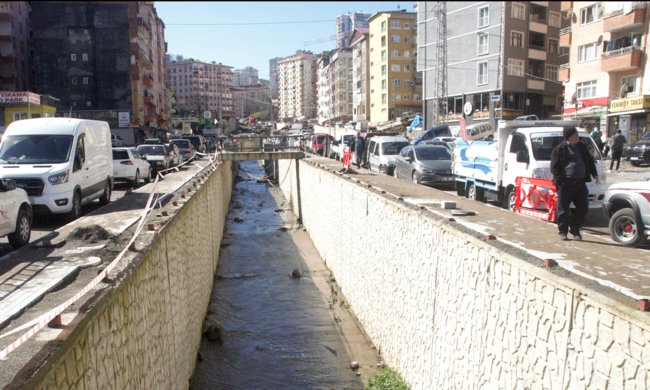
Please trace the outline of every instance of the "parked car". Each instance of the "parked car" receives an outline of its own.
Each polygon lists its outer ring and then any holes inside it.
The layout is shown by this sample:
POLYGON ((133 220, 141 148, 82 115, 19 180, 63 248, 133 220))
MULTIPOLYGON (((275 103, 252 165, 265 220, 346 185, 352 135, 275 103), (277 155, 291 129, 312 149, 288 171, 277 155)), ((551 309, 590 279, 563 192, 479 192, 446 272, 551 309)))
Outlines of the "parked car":
POLYGON ((438 141, 444 143, 451 149, 452 149, 456 146, 455 145, 456 138, 454 137, 440 136, 442 137, 436 137, 432 140, 434 141, 438 141))
POLYGON ((609 221, 609 232, 613 240, 626 246, 637 246, 650 238, 650 180, 635 182, 623 182, 612 184, 606 191, 602 206, 605 214, 609 221))
POLYGON ((183 159, 182 154, 179 147, 176 144, 170 143, 166 144, 165 145, 165 146, 170 157, 170 167, 174 167, 179 165, 183 163, 183 159))
POLYGON ((190 161, 194 156, 194 149, 192 144, 190 140, 186 139, 172 139, 169 144, 174 144, 178 146, 184 161, 190 161))
POLYGON ((112 147, 120 147, 124 146, 124 144, 123 140, 119 135, 111 134, 111 143, 112 147))
POLYGON ((644 134, 638 141, 627 146, 626 151, 626 160, 630 162, 634 166, 638 166, 642 164, 650 164, 650 131, 644 134))
POLYGON ((171 157, 168 152, 166 147, 162 144, 142 144, 137 147, 137 150, 149 163, 154 172, 158 172, 167 169, 171 166, 171 157))
POLYGON ((113 162, 114 180, 125 180, 131 183, 133 188, 137 188, 140 184, 140 180, 143 179, 145 183, 149 183, 152 178, 152 169, 150 164, 139 152, 135 151, 130 148, 121 147, 119 148, 113 148, 113 162))
MULTIPOLYGON (((189 139, 192 144, 194 148, 195 152, 204 154, 207 153, 207 149, 204 137, 201 135, 182 134, 182 138, 185 139, 189 139)), ((196 155, 196 158, 199 159, 201 158, 201 155, 196 155)))
POLYGON ((367 146, 367 152, 368 168, 371 170, 377 170, 388 175, 392 174, 396 158, 399 153, 405 146, 409 145, 408 139, 403 136, 400 135, 396 136, 376 136, 371 138, 367 146))
POLYGON ((12 247, 17 248, 26 245, 30 241, 32 218, 32 210, 27 193, 21 188, 17 188, 15 181, 10 179, 0 179, 0 207, 3 211, 3 218, 0 219, 0 237, 7 237, 9 242, 12 247))
POLYGON ((450 149, 444 145, 410 145, 402 149, 395 162, 394 177, 409 180, 417 184, 423 184, 433 186, 437 186, 454 187, 454 177, 451 170, 452 160, 452 155, 450 149))
POLYGON ((419 134, 410 144, 416 145, 423 142, 434 139, 434 138, 444 136, 452 136, 450 128, 446 124, 442 124, 429 129, 419 134))

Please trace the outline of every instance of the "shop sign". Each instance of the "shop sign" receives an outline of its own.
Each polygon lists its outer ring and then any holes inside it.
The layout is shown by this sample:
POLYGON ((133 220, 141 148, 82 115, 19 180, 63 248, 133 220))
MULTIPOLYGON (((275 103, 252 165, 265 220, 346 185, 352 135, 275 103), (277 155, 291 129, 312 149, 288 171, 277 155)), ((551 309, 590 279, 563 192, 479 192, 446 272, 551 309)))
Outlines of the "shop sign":
POLYGON ((650 108, 650 95, 643 95, 634 97, 619 99, 615 99, 610 102, 609 113, 617 112, 622 112, 650 108))
POLYGON ((490 118, 490 112, 486 110, 484 111, 475 111, 473 115, 474 119, 485 119, 490 118))
POLYGON ((6 104, 27 103, 33 105, 40 105, 40 95, 31 92, 25 91, 0 91, 0 104, 6 104))

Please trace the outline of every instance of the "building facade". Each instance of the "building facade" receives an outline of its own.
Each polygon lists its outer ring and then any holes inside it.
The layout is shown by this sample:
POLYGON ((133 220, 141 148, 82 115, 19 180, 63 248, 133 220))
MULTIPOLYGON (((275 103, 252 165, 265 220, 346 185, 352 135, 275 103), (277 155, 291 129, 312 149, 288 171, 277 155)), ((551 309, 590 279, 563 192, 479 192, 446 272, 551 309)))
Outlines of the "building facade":
POLYGON ((369 19, 369 33, 370 121, 375 124, 391 121, 405 113, 419 112, 422 107, 422 81, 416 69, 417 29, 416 14, 402 11, 378 12, 369 19))
POLYGON ((331 70, 332 100, 333 116, 336 121, 346 122, 352 119, 353 97, 353 87, 352 89, 353 76, 352 49, 347 48, 337 50, 333 53, 330 64, 331 70))
POLYGON ((269 61, 269 79, 271 94, 272 99, 278 99, 278 61, 282 58, 274 58, 269 61))
POLYGON ((204 117, 205 112, 209 111, 211 117, 219 120, 235 116, 233 101, 232 67, 213 62, 209 63, 189 58, 179 61, 172 60, 168 65, 168 71, 169 85, 175 96, 176 104, 181 116, 193 113, 193 116, 204 117))
POLYGON ((318 56, 317 63, 317 99, 318 121, 321 125, 327 122, 334 118, 334 111, 332 97, 332 77, 331 56, 334 51, 329 52, 324 52, 318 56))
POLYGON ((356 29, 353 34, 351 40, 353 71, 352 90, 353 104, 352 110, 353 120, 357 122, 367 122, 369 119, 369 111, 370 103, 369 98, 370 94, 368 93, 369 87, 368 66, 369 68, 369 50, 368 43, 369 30, 367 29, 356 29))
POLYGON ((434 107, 442 107, 437 117, 452 125, 457 124, 461 115, 469 123, 487 121, 495 122, 498 118, 509 119, 523 115, 535 114, 540 118, 550 118, 561 113, 561 102, 562 85, 558 78, 559 66, 568 56, 559 46, 559 34, 563 21, 560 11, 560 2, 446 2, 446 29, 437 29, 443 20, 436 8, 438 2, 418 2, 418 69, 422 71, 425 94, 422 111, 425 128, 433 125, 434 107), (436 77, 446 62, 447 95, 440 93, 436 77), (446 45, 445 50, 440 50, 440 45, 446 45), (434 99, 440 99, 436 105, 434 99))
POLYGON ((28 91, 30 88, 30 80, 29 75, 30 71, 28 42, 29 34, 29 20, 30 6, 28 2, 24 1, 18 1, 12 2, 4 1, 0 3, 0 90, 7 91, 28 91))
POLYGON ((317 113, 317 90, 316 86, 317 82, 317 59, 315 55, 308 51, 298 51, 293 55, 285 58, 278 61, 279 95, 279 118, 315 118, 317 113))
POLYGON ((268 83, 258 82, 258 84, 238 86, 233 86, 232 90, 234 113, 237 118, 246 118, 252 114, 266 110, 267 110, 271 107, 271 103, 268 83))
POLYGON ((358 12, 352 12, 347 14, 337 16, 336 21, 336 37, 337 49, 347 48, 350 47, 351 39, 353 33, 355 29, 368 29, 368 21, 371 15, 366 13, 358 12))
POLYGON ((233 72, 233 86, 239 86, 254 85, 258 83, 259 79, 259 74, 258 70, 250 66, 240 69, 235 69, 233 72))
POLYGON ((647 129, 647 124, 650 119, 650 80, 644 77, 649 65, 644 55, 648 49, 648 39, 649 25, 647 13, 647 2, 584 2, 562 2, 561 10, 565 18, 570 21, 570 26, 563 29, 560 38, 560 45, 570 50, 570 56, 560 69, 560 78, 565 85, 564 117, 580 119, 589 124, 600 129, 606 136, 612 136, 620 128, 628 140, 634 143, 647 129))

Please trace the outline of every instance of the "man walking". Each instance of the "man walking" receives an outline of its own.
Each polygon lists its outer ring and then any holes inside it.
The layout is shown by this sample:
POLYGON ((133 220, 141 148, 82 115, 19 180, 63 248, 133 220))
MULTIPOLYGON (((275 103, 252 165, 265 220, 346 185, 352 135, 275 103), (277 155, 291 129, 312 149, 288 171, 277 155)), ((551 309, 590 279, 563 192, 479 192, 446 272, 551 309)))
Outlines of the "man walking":
POLYGON ((553 182, 556 187, 557 199, 557 222, 560 238, 565 241, 569 232, 573 235, 575 240, 583 240, 580 231, 588 210, 588 190, 586 184, 593 177, 596 184, 600 183, 594 160, 584 143, 580 142, 577 128, 573 127, 563 129, 564 141, 553 149, 551 156, 551 171, 553 175, 553 182), (575 207, 572 217, 569 215, 571 202, 575 207))
POLYGON ((365 139, 362 137, 360 132, 357 132, 357 135, 355 141, 355 149, 356 165, 358 169, 359 169, 363 160, 363 156, 365 151, 365 139))
POLYGON ((619 129, 614 137, 611 142, 611 146, 612 156, 609 171, 611 172, 613 168, 615 161, 616 163, 616 171, 619 171, 620 161, 625 143, 627 142, 625 136, 623 136, 620 129, 619 129))

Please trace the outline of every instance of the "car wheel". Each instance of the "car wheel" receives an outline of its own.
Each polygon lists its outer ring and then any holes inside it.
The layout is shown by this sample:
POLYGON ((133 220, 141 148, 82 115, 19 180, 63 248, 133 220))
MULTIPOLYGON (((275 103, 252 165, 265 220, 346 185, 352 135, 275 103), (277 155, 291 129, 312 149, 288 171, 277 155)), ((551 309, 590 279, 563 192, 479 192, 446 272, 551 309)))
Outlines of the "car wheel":
POLYGON ((630 161, 631 165, 636 167, 640 166, 640 162, 636 161, 631 161, 631 163, 630 161))
POLYGON ((511 211, 514 211, 515 201, 515 191, 513 187, 506 192, 506 196, 504 200, 504 207, 511 211))
POLYGON ((68 222, 74 221, 80 217, 82 213, 81 206, 81 197, 79 192, 75 191, 72 201, 72 209, 67 213, 66 218, 68 222))
POLYGON ((28 213, 24 208, 19 211, 17 218, 16 227, 15 232, 8 235, 8 240, 10 244, 13 248, 18 248, 23 246, 29 243, 31 232, 31 219, 28 213))
POLYGON ((412 173, 412 182, 416 184, 419 184, 419 180, 417 174, 416 170, 415 172, 414 170, 412 173))
POLYGON ((132 183, 132 187, 135 188, 139 187, 140 179, 139 168, 136 172, 134 179, 132 183))
POLYGON ((397 171, 397 167, 394 167, 392 174, 393 177, 395 178, 399 178, 398 175, 397 171))
POLYGON ((642 234, 643 224, 639 222, 632 208, 625 208, 619 210, 612 215, 609 222, 609 230, 611 238, 615 241, 626 246, 637 246, 643 242, 644 238, 642 234))
POLYGON ((478 200, 478 195, 476 187, 474 184, 469 184, 467 188, 467 198, 471 200, 477 201, 478 200))
POLYGON ((107 204, 110 202, 111 192, 111 185, 110 180, 107 180, 105 184, 104 192, 100 198, 99 197, 99 202, 102 206, 107 204))
POLYGON ((145 183, 149 184, 152 180, 152 170, 150 167, 148 170, 148 175, 145 179, 145 183))

